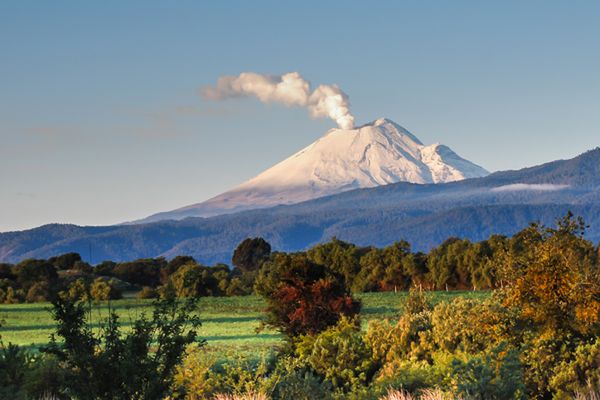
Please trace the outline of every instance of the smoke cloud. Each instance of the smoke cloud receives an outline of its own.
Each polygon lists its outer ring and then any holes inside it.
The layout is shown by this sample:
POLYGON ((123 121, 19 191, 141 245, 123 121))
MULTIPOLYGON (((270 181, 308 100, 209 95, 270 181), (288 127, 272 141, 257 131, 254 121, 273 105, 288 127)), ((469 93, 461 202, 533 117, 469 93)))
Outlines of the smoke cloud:
POLYGON ((312 91, 310 82, 306 80, 297 72, 291 72, 279 76, 263 75, 251 72, 244 72, 237 76, 224 76, 219 78, 215 86, 202 89, 203 96, 212 100, 223 100, 238 97, 255 97, 264 103, 279 103, 289 106, 295 106, 306 107, 313 118, 327 117, 333 119, 341 129, 352 129, 354 125, 354 117, 350 112, 349 97, 336 85, 320 85, 312 91))

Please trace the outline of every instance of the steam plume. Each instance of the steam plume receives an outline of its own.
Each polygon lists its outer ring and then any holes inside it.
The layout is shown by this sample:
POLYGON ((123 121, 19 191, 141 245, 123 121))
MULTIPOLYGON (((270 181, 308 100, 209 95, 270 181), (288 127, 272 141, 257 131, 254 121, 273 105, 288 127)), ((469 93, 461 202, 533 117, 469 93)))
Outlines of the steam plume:
POLYGON ((326 117, 333 119, 341 129, 352 129, 354 125, 354 118, 350 111, 348 96, 336 85, 321 85, 312 91, 310 83, 297 72, 292 72, 277 76, 263 75, 246 71, 238 76, 221 76, 214 87, 207 87, 202 90, 202 94, 207 98, 213 100, 222 100, 230 98, 254 96, 264 103, 271 103, 275 102, 290 106, 297 106, 306 107, 313 118, 326 117))

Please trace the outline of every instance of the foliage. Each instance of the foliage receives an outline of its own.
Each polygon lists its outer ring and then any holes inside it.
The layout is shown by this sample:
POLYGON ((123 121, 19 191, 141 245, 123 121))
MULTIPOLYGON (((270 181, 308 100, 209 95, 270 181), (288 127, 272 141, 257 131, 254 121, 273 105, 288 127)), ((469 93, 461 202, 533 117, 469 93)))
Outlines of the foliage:
POLYGON ((482 302, 462 298, 458 298, 446 303, 441 303, 437 305, 431 314, 431 342, 440 350, 452 353, 458 352, 477 353, 495 345, 505 338, 504 311, 495 299, 482 302))
POLYGON ((465 360, 457 359, 452 363, 451 380, 450 384, 454 393, 462 397, 477 400, 508 400, 525 398, 525 388, 522 375, 522 368, 517 350, 510 348, 505 344, 501 344, 487 352, 469 357, 465 360))
POLYGON ((303 254, 279 256, 271 261, 266 263, 267 267, 257 281, 258 289, 265 296, 268 303, 266 324, 277 329, 290 338, 305 334, 315 334, 337 323, 342 315, 352 317, 360 311, 360 303, 351 297, 343 279, 328 269, 311 261, 303 254))
POLYGON ((558 222, 558 228, 546 228, 533 224, 516 238, 518 249, 513 248, 503 254, 499 261, 499 269, 508 284, 504 292, 504 303, 506 307, 518 310, 523 323, 529 326, 533 325, 542 335, 551 335, 574 334, 577 338, 599 333, 600 303, 600 282, 596 251, 593 245, 583 238, 585 226, 581 219, 576 219, 570 214, 558 222))
POLYGON ((176 366, 180 363, 186 346, 196 340, 196 329, 200 322, 191 314, 195 309, 195 303, 191 301, 181 304, 174 299, 156 301, 153 315, 150 320, 144 315, 135 321, 131 331, 126 333, 122 332, 117 314, 112 311, 98 335, 94 334, 88 324, 84 305, 59 296, 53 303, 52 313, 58 324, 57 335, 62 338, 62 342, 57 342, 53 337, 49 345, 42 351, 56 356, 67 376, 64 389, 67 394, 75 399, 161 399, 169 392, 176 366))
POLYGON ((241 242, 233 252, 232 260, 232 264, 243 272, 257 271, 264 261, 268 259, 271 253, 271 248, 270 244, 260 237, 258 238, 248 238, 241 242))
POLYGON ((569 398, 573 397, 578 393, 590 391, 600 392, 600 338, 596 338, 593 342, 580 344, 575 350, 572 358, 568 361, 564 360, 555 367, 549 382, 549 388, 555 393, 555 397, 560 398, 569 398))
POLYGON ((267 383, 267 388, 273 399, 285 400, 286 399, 308 400, 319 399, 328 400, 332 398, 333 388, 330 382, 324 380, 309 368, 304 361, 292 356, 285 356, 280 358, 274 370, 271 374, 267 383))
POLYGON ((214 275, 214 271, 210 268, 192 263, 179 267, 175 273, 171 275, 169 280, 170 284, 174 290, 177 297, 183 298, 205 296, 215 296, 222 295, 223 291, 219 286, 219 280, 214 275))
POLYGON ((154 289, 148 286, 144 286, 137 294, 137 298, 142 299, 154 299, 159 297, 159 296, 158 292, 154 289))
POLYGON ((33 358, 29 352, 15 345, 11 344, 6 346, 0 342, 0 398, 6 399, 10 398, 19 399, 25 399, 26 395, 23 389, 28 371, 31 367, 33 358))
POLYGON ((299 360, 310 366, 312 370, 324 377, 327 381, 331 382, 332 386, 345 392, 349 392, 358 387, 365 386, 370 380, 374 371, 371 352, 366 346, 361 333, 358 320, 342 317, 336 325, 329 328, 316 335, 304 335, 295 343, 295 353, 299 360))
POLYGON ((111 280, 106 280, 98 276, 90 286, 89 293, 91 298, 96 301, 109 300, 118 299, 122 297, 121 293, 116 286, 111 280))
POLYGON ((241 358, 219 362, 204 349, 196 347, 189 347, 183 362, 177 369, 174 379, 173 389, 175 398, 180 398, 188 400, 211 399, 218 395, 230 394, 235 395, 241 395, 245 393, 264 393, 266 389, 265 379, 270 369, 270 364, 268 360, 264 359, 257 361, 241 358))

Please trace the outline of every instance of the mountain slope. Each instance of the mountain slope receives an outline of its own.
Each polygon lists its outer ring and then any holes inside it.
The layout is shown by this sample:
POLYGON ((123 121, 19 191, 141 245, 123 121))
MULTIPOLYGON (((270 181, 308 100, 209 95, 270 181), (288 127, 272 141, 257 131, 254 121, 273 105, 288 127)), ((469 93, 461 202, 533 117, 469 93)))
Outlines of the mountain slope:
POLYGON ((190 218, 179 221, 164 221, 146 224, 103 227, 83 227, 50 225, 26 231, 0 234, 0 261, 12 262, 31 257, 46 257, 71 251, 80 252, 86 259, 91 245, 93 253, 93 262, 109 259, 116 260, 188 254, 205 263, 228 262, 236 245, 246 237, 262 236, 270 242, 276 250, 300 250, 335 236, 362 245, 384 245, 403 239, 412 243, 415 250, 427 250, 453 235, 479 241, 492 233, 510 235, 527 226, 529 222, 537 220, 549 224, 569 210, 584 217, 590 228, 587 233, 589 239, 597 242, 600 238, 600 149, 595 149, 570 160, 563 160, 517 171, 500 172, 485 177, 444 184, 422 184, 400 183, 350 191, 297 204, 254 210, 208 218, 190 218))
POLYGON ((460 157, 449 148, 439 144, 426 146, 407 130, 387 119, 380 119, 352 130, 332 129, 319 139, 299 152, 237 187, 207 201, 168 212, 156 214, 138 222, 148 222, 169 219, 180 219, 192 216, 211 216, 249 209, 261 208, 283 204, 291 204, 359 188, 374 187, 398 182, 427 183, 441 183, 488 175, 486 170, 460 157))

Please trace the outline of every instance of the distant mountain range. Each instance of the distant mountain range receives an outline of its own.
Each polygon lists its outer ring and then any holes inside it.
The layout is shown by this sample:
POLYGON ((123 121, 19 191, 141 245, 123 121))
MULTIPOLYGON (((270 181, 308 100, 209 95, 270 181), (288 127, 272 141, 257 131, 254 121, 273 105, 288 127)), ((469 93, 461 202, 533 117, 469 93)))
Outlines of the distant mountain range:
POLYGON ((569 210, 584 217, 589 226, 588 238, 596 242, 600 240, 600 149, 595 149, 569 160, 562 160, 516 171, 497 172, 485 177, 438 184, 393 183, 382 186, 352 190, 291 205, 283 205, 205 218, 198 217, 142 224, 101 227, 83 227, 71 225, 48 225, 25 231, 0 234, 0 260, 12 262, 31 257, 46 257, 72 251, 79 252, 87 259, 91 246, 93 262, 163 256, 168 258, 181 254, 191 255, 204 263, 229 262, 232 251, 239 242, 247 237, 262 236, 271 243, 275 250, 299 250, 329 239, 333 236, 362 245, 385 245, 401 239, 409 241, 416 250, 427 250, 451 236, 480 240, 494 233, 511 235, 536 220, 550 225, 569 210))
POLYGON ((354 129, 331 129, 322 137, 302 150, 237 187, 204 202, 166 212, 156 214, 134 223, 143 223, 171 219, 178 220, 188 217, 207 217, 245 210, 269 207, 285 204, 291 204, 355 189, 379 186, 398 182, 425 183, 443 183, 488 175, 488 171, 462 158, 446 146, 439 144, 426 146, 414 135, 389 119, 382 118, 354 129))

